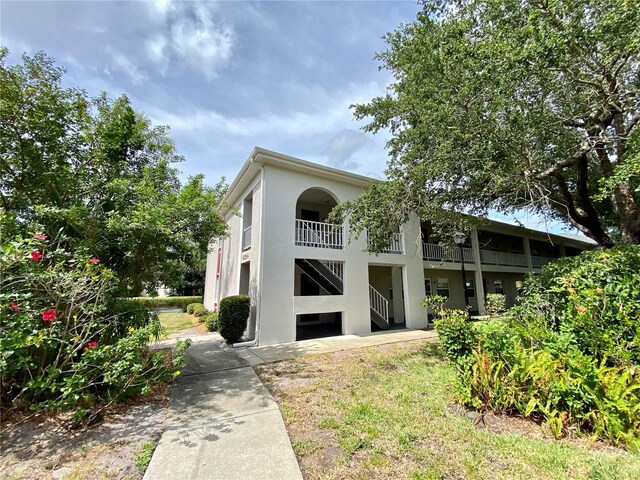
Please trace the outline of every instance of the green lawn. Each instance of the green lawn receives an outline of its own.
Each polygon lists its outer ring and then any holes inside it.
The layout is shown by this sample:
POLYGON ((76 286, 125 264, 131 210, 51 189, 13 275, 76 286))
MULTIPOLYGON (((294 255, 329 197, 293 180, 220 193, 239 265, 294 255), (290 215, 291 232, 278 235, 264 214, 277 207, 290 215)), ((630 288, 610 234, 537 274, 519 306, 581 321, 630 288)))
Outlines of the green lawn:
POLYGON ((539 426, 527 420, 489 415, 485 424, 475 425, 472 414, 456 405, 452 393, 453 372, 432 345, 421 341, 306 357, 255 368, 279 402, 294 447, 306 479, 567 479, 640 479, 640 455, 602 444, 594 444, 587 438, 574 438, 557 441, 546 435, 539 426))
POLYGON ((167 338, 168 335, 194 327, 191 317, 181 311, 177 313, 160 313, 158 316, 161 324, 165 331, 163 338, 167 338))

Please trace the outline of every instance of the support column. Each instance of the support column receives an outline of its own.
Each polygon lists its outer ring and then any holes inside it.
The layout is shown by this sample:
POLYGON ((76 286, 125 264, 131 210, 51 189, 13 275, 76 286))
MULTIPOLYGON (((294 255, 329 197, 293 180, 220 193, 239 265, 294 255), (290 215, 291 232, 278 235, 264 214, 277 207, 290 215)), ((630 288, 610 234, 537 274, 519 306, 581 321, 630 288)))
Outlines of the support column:
POLYGON ((478 233, 476 228, 473 228, 470 235, 474 259, 475 270, 474 273, 474 279, 476 290, 476 295, 478 306, 479 314, 484 316, 485 309, 484 302, 485 298, 484 285, 482 273, 480 250, 479 246, 478 233))
POLYGON ((402 267, 394 266, 396 267, 391 267, 392 271, 392 282, 393 300, 394 322, 396 324, 402 323, 405 321, 405 317, 403 295, 403 290, 402 267))
POLYGON ((559 254, 560 258, 562 258, 566 257, 566 253, 565 246, 564 244, 560 244, 559 247, 559 254))
MULTIPOLYGON (((366 246, 366 234, 362 233, 357 239, 353 239, 352 243, 345 247, 348 253, 344 268, 344 293, 346 301, 346 308, 343 314, 342 325, 343 334, 352 334, 371 333, 371 328, 369 294, 369 288, 368 255, 362 251, 366 246)), ((345 231, 348 231, 348 224, 345 222, 345 231)))
POLYGON ((525 236, 524 238, 523 236, 523 241, 525 254, 527 258, 529 272, 533 272, 533 268, 529 238, 525 236))

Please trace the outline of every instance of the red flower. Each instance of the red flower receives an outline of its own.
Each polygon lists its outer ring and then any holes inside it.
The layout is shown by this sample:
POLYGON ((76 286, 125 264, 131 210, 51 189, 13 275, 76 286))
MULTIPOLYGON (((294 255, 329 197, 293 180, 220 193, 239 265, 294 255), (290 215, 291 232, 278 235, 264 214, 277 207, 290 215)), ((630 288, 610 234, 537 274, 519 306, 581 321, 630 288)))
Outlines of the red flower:
POLYGON ((98 259, 99 258, 93 257, 89 259, 89 262, 93 264, 101 263, 100 262, 100 260, 98 259))
POLYGON ((42 254, 40 251, 36 250, 35 250, 31 252, 30 260, 36 262, 40 261, 41 260, 43 255, 42 254))
POLYGON ((96 341, 92 341, 87 343, 87 349, 91 349, 95 348, 99 346, 99 343, 96 341))
POLYGON ((15 312, 19 312, 20 310, 20 308, 15 301, 11 301, 10 304, 13 309, 15 312))
POLYGON ((42 317, 43 321, 48 322, 50 322, 54 320, 56 316, 56 311, 53 309, 49 309, 42 312, 42 317))
POLYGON ((33 238, 40 240, 44 240, 48 238, 47 235, 41 234, 35 234, 34 233, 33 238))

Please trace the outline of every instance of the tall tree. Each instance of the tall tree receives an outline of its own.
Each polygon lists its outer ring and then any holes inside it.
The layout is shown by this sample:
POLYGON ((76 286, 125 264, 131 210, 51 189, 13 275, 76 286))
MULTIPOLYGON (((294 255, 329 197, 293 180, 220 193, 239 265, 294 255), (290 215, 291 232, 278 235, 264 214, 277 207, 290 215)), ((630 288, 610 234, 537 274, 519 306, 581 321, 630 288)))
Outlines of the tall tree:
POLYGON ((384 239, 382 232, 398 226, 412 210, 444 224, 461 212, 483 215, 494 209, 507 214, 524 209, 551 219, 564 220, 605 247, 618 241, 640 243, 640 10, 634 0, 425 0, 416 20, 385 36, 389 49, 376 57, 396 77, 385 96, 375 98, 369 103, 354 106, 356 119, 370 119, 365 131, 390 130, 388 184, 377 186, 360 199, 342 206, 336 214, 352 214, 355 229, 367 228, 374 238, 384 239))
POLYGON ((215 187, 206 187, 202 174, 195 176, 182 185, 173 164, 182 160, 165 126, 155 126, 142 114, 134 110, 126 96, 112 100, 104 93, 93 99, 82 90, 61 87, 64 71, 43 53, 23 57, 22 64, 6 66, 7 50, 0 51, 0 149, 2 168, 0 175, 3 218, 24 229, 39 228, 64 242, 67 247, 91 251, 119 275, 123 294, 136 294, 145 288, 152 290, 160 284, 179 289, 188 277, 190 283, 204 272, 203 262, 209 237, 225 234, 226 225, 216 210, 226 188, 223 178, 215 187))

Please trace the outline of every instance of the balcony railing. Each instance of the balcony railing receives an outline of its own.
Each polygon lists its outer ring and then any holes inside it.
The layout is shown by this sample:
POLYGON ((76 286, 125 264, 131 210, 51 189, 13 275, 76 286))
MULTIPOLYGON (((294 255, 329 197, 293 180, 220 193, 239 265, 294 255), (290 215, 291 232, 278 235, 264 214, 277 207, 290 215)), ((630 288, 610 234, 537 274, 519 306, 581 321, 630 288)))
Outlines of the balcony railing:
POLYGON ((533 268, 540 268, 544 265, 551 262, 556 260, 556 258, 549 257, 533 256, 531 257, 532 261, 532 264, 533 268))
POLYGON ((251 237, 252 227, 250 226, 243 230, 243 237, 242 246, 243 250, 246 250, 251 248, 251 237))
POLYGON ((487 250, 480 250, 481 263, 483 264, 518 267, 528 267, 527 255, 507 252, 499 252, 487 250))
MULTIPOLYGON (((447 247, 437 244, 423 243, 423 256, 424 260, 431 261, 460 262, 461 260, 459 247, 447 247)), ((473 249, 463 247, 462 250, 465 263, 473 263, 474 261, 473 249)))
POLYGON ((397 233, 393 235, 391 240, 386 248, 382 250, 382 253, 386 253, 403 254, 403 237, 402 233, 397 233))
MULTIPOLYGON (((526 254, 521 254, 506 252, 498 252, 487 250, 480 250, 480 260, 482 264, 517 267, 523 267, 527 268, 529 266, 526 254)), ((460 262, 460 252, 459 248, 453 247, 447 247, 437 244, 423 243, 423 259, 429 261, 460 262)), ((557 259, 549 257, 531 256, 533 268, 539 268, 548 263, 557 259)), ((474 259, 473 250, 470 248, 462 248, 465 263, 473 263, 474 259)))
POLYGON ((343 226, 327 223, 296 219, 295 234, 295 245, 322 248, 340 249, 344 248, 344 239, 343 226))

